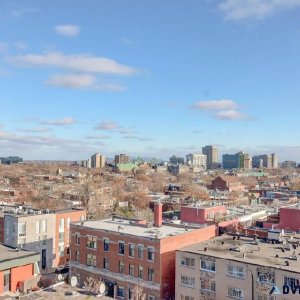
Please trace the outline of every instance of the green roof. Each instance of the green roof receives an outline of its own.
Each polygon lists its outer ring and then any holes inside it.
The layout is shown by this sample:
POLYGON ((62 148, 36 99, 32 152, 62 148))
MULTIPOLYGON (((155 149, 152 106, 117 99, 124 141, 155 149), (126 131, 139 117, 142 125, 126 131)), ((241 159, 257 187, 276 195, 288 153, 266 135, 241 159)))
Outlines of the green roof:
POLYGON ((117 169, 119 169, 121 171, 131 171, 137 167, 138 166, 134 163, 120 163, 122 164, 118 164, 116 165, 117 169))
POLYGON ((268 176, 268 173, 264 172, 247 172, 246 175, 250 177, 264 177, 268 176))

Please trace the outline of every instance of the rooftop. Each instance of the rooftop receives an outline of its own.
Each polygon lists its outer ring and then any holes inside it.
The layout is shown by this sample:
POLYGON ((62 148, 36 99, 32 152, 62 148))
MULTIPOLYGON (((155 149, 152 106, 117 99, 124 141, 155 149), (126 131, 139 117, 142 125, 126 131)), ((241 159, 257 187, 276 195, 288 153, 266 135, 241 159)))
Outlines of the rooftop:
POLYGON ((169 236, 173 236, 186 233, 202 227, 206 227, 208 225, 199 225, 181 224, 179 220, 174 221, 167 224, 164 224, 160 227, 153 227, 152 224, 148 226, 144 225, 128 219, 124 219, 114 218, 116 219, 109 218, 111 219, 106 219, 94 221, 84 221, 83 225, 79 222, 72 225, 73 226, 81 226, 90 228, 115 232, 119 232, 123 234, 150 238, 161 239, 169 236))
POLYGON ((283 242, 279 244, 273 244, 263 240, 250 237, 240 237, 228 235, 220 236, 205 242, 195 244, 179 249, 182 251, 208 256, 225 259, 237 261, 250 264, 272 267, 299 273, 300 269, 300 254, 295 250, 299 250, 300 244, 300 235, 287 235, 282 237, 283 242))
POLYGON ((11 260, 28 257, 38 255, 39 258, 39 254, 35 252, 18 249, 17 251, 15 248, 13 248, 0 244, 0 262, 2 263, 11 260))

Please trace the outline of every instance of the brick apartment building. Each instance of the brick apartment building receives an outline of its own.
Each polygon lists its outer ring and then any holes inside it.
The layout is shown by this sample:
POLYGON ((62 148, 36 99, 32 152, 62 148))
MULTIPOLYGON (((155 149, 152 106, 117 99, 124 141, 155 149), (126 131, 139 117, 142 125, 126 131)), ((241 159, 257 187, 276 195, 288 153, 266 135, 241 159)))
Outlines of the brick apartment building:
POLYGON ((0 214, 0 242, 10 247, 19 248, 40 253, 40 267, 43 272, 51 271, 51 269, 64 264, 69 260, 69 230, 71 222, 77 222, 86 218, 86 210, 82 209, 68 209, 56 211, 42 210, 35 210, 31 208, 23 206, 8 206, 2 205, 0 208, 2 211, 0 214))
POLYGON ((232 176, 219 176, 212 181, 211 185, 208 186, 208 188, 212 190, 229 191, 244 191, 245 189, 245 187, 236 177, 232 176))
POLYGON ((18 290, 21 292, 26 291, 36 285, 40 277, 39 274, 38 262, 41 256, 37 253, 28 251, 20 250, 16 251, 15 249, 6 246, 0 245, 0 295, 7 292, 15 292, 18 290))
POLYGON ((147 296, 147 300, 174 299, 175 291, 175 250, 199 241, 203 241, 214 237, 216 230, 215 226, 196 225, 192 226, 170 223, 162 223, 162 203, 156 203, 154 210, 154 226, 142 220, 136 220, 122 219, 115 217, 108 219, 96 221, 88 221, 72 224, 70 228, 71 240, 70 244, 71 254, 70 264, 71 268, 71 275, 77 276, 81 285, 89 276, 97 278, 106 284, 106 295, 118 299, 132 299, 132 289, 136 286, 142 287, 144 292, 147 296))

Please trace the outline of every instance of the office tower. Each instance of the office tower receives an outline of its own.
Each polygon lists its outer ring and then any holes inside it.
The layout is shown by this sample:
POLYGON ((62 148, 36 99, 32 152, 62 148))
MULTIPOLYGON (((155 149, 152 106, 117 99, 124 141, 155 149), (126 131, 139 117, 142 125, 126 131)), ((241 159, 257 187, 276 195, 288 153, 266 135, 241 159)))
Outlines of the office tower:
POLYGON ((252 159, 250 155, 242 151, 235 154, 224 154, 223 157, 223 168, 226 169, 250 169, 252 164, 252 159))
POLYGON ((120 155, 115 155, 115 165, 120 164, 124 164, 129 162, 129 156, 124 154, 118 154, 120 155))
POLYGON ((97 153, 91 156, 91 167, 94 168, 103 168, 105 165, 105 156, 102 155, 98 153, 97 153))
POLYGON ((209 145, 202 148, 202 154, 206 155, 207 157, 207 168, 209 169, 213 169, 218 167, 218 157, 219 153, 218 152, 218 148, 214 146, 209 145))
POLYGON ((278 168, 278 158, 276 154, 274 153, 270 154, 272 155, 268 155, 266 154, 253 156, 253 167, 258 168, 278 168))
POLYGON ((278 156, 274 153, 271 154, 272 158, 272 168, 278 168, 278 156))
POLYGON ((184 158, 178 157, 175 155, 174 155, 170 157, 170 163, 174 165, 184 164, 184 158))

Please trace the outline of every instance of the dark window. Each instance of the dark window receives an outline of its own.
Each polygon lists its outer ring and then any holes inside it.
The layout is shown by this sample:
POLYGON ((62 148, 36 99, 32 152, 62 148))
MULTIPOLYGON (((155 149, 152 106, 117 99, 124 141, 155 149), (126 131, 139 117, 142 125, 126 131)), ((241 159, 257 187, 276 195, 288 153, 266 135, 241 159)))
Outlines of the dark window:
POLYGON ((124 255, 125 251, 125 246, 124 242, 119 242, 119 254, 120 254, 124 255))

